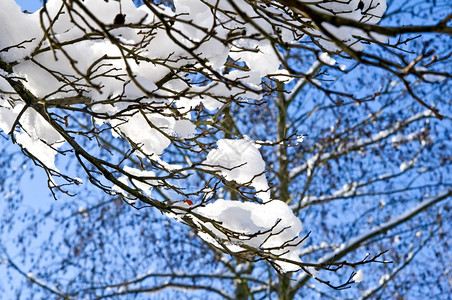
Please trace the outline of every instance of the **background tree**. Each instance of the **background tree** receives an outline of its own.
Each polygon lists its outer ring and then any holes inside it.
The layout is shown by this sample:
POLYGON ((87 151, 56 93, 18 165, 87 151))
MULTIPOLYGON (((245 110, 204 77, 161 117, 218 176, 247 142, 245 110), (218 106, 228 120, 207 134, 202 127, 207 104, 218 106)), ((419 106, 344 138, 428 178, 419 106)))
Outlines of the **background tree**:
POLYGON ((62 298, 105 298, 120 297, 141 298, 208 297, 212 299, 347 297, 352 298, 414 298, 427 294, 439 298, 450 295, 450 190, 450 80, 451 76, 450 23, 452 12, 447 2, 389 2, 386 10, 384 1, 331 1, 315 3, 292 1, 175 1, 160 7, 146 0, 138 11, 130 1, 54 1, 33 15, 23 15, 11 0, 6 2, 0 23, 1 93, 0 120, 6 143, 17 143, 28 158, 24 161, 16 145, 4 146, 2 158, 2 193, 5 200, 2 213, 2 272, 6 271, 4 290, 14 290, 18 298, 57 295, 62 298), (23 205, 17 183, 33 162, 45 171, 52 194, 60 200, 52 204, 41 201, 37 212, 23 205), (291 231, 297 227, 282 209, 264 211, 268 227, 249 233, 234 230, 234 221, 248 224, 251 212, 267 207, 269 198, 284 201, 305 227, 298 238, 291 231), (234 199, 262 204, 254 206, 237 205, 234 215, 226 212, 226 206, 214 206, 220 213, 209 211, 209 203, 223 203, 217 199, 234 199), (280 238, 281 244, 272 248, 255 246, 273 238, 280 238), (117 14, 125 14, 125 24, 113 24, 117 14), (301 258, 284 265, 288 253, 301 258), (293 267, 299 272, 284 272, 293 267))

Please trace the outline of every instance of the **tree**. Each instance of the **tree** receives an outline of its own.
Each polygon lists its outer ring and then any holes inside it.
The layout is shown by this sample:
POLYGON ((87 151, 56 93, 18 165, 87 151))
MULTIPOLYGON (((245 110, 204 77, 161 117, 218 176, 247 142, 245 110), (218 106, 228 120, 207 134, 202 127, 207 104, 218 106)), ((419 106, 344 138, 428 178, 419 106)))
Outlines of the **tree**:
POLYGON ((54 295, 64 298, 148 297, 148 293, 159 292, 156 298, 198 295, 231 299, 325 297, 416 297, 428 291, 439 297, 450 292, 449 253, 450 211, 450 89, 452 52, 449 48, 452 12, 446 2, 428 3, 380 1, 199 1, 179 0, 160 5, 145 0, 138 9, 132 1, 56 0, 45 2, 41 10, 31 15, 23 14, 13 0, 7 0, 0 17, 0 125, 6 143, 15 144, 4 149, 2 191, 6 200, 3 212, 1 260, 11 279, 22 275, 24 282, 10 283, 18 298, 54 295), (21 198, 14 183, 31 161, 45 172, 50 190, 57 201, 39 213, 26 214, 19 202, 8 200, 21 198), (27 158, 24 163, 15 161, 17 144, 27 158), (414 260, 429 266, 420 268, 412 264, 414 260), (433 254, 437 262, 429 264, 433 254))

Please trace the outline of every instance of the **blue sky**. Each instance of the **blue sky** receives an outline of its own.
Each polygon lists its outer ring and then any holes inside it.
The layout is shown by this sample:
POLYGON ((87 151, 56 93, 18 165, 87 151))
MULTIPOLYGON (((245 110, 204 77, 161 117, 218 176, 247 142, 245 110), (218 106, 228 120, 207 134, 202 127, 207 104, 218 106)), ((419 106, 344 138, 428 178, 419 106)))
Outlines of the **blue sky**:
POLYGON ((24 11, 25 9, 31 12, 33 12, 39 9, 42 5, 42 0, 16 0, 16 3, 18 3, 24 11))
MULTIPOLYGON (((22 180, 21 185, 21 190, 23 191, 24 195, 25 202, 34 205, 31 207, 35 208, 42 207, 54 202, 54 200, 49 196, 49 192, 47 188, 46 179, 41 169, 36 169, 35 176, 32 181, 27 178, 22 180)), ((40 8, 42 5, 42 0, 14 0, 19 4, 23 10, 27 10, 33 12, 40 8)))

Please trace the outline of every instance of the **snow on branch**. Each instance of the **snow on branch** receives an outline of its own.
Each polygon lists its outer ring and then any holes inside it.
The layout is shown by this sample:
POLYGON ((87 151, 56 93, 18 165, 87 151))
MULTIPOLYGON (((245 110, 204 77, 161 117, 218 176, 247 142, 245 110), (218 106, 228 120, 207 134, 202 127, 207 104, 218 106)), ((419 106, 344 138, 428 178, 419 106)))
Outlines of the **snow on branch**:
MULTIPOLYGON (((306 266, 327 267, 323 261, 319 264, 302 263, 297 253, 304 239, 300 237, 302 224, 285 202, 273 199, 267 179, 265 161, 256 143, 231 125, 234 117, 225 113, 232 106, 242 109, 259 107, 278 91, 279 86, 296 78, 301 80, 295 86, 296 93, 307 82, 319 87, 309 77, 321 67, 316 62, 305 75, 290 65, 286 57, 302 43, 310 42, 313 48, 308 48, 325 65, 334 66, 334 54, 349 54, 347 58, 363 62, 365 44, 385 45, 386 36, 375 26, 386 10, 385 0, 327 2, 295 1, 175 0, 173 9, 147 2, 137 8, 132 0, 112 1, 88 0, 46 0, 42 9, 33 14, 24 14, 13 0, 3 0, 0 15, 0 128, 48 173, 50 186, 63 190, 61 182, 78 183, 75 179, 60 172, 55 158, 67 155, 86 175, 91 184, 109 195, 118 195, 128 204, 138 208, 150 205, 197 230, 201 238, 218 248, 233 255, 253 260, 265 260, 281 272, 297 271, 306 266), (243 199, 249 202, 218 199, 217 191, 230 188, 233 184, 237 185, 233 199, 243 199)), ((387 138, 408 122, 430 116, 424 113, 368 138, 345 145, 338 144, 338 153, 326 153, 315 156, 287 176, 291 179, 311 168, 313 164, 387 138)), ((403 77, 417 69, 390 65, 389 69, 404 69, 403 77)), ((359 280, 352 276, 347 283, 359 280)))
POLYGON ((277 258, 275 265, 284 272, 300 270, 299 266, 281 260, 285 259, 296 262, 301 262, 296 251, 301 247, 303 239, 299 237, 302 227, 301 222, 287 205, 281 201, 275 200, 262 204, 225 200, 220 199, 203 207, 198 208, 194 211, 205 218, 201 219, 195 218, 192 219, 199 229, 198 234, 201 238, 218 248, 237 256, 249 259, 266 252, 277 258))

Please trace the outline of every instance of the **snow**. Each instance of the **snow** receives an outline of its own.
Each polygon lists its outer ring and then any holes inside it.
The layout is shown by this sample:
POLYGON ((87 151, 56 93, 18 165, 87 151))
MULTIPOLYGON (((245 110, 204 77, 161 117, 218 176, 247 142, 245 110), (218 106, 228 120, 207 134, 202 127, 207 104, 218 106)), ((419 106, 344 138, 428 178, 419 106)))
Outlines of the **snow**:
POLYGON ((336 60, 335 60, 329 56, 326 52, 324 52, 320 54, 319 59, 321 62, 327 65, 333 66, 336 62, 336 60))
POLYGON ((246 271, 249 267, 249 265, 245 263, 242 263, 238 264, 235 268, 235 273, 239 274, 242 273, 246 272, 246 271))
MULTIPOLYGON (((306 268, 308 272, 309 272, 312 277, 316 278, 320 272, 320 271, 313 267, 308 267, 306 268)), ((300 274, 302 274, 301 272, 300 274)))
MULTIPOLYGON (((385 0, 362 0, 363 4, 364 4, 362 9, 358 9, 358 5, 361 0, 352 0, 350 1, 324 1, 320 2, 316 5, 311 5, 311 7, 318 11, 329 15, 333 15, 369 24, 375 24, 379 22, 387 7, 385 0)), ((362 37, 380 42, 384 42, 387 38, 386 36, 380 34, 372 33, 368 34, 359 29, 348 26, 343 26, 337 27, 329 23, 323 22, 322 25, 328 32, 355 51, 362 51, 365 45, 356 38, 362 37)), ((327 50, 332 51, 340 50, 340 48, 332 41, 323 34, 313 29, 312 33, 322 36, 319 40, 320 44, 327 50)), ((309 3, 312 1, 302 1, 309 3)))
POLYGON ((352 280, 358 283, 362 281, 363 281, 364 277, 364 272, 363 274, 362 270, 358 270, 354 276, 353 276, 352 280))
MULTIPOLYGON (((223 243, 230 251, 235 252, 247 251, 241 246, 246 245, 255 249, 261 250, 296 262, 301 262, 297 253, 301 245, 297 245, 300 240, 299 235, 302 229, 301 221, 295 216, 290 208, 283 201, 275 200, 262 204, 219 199, 203 207, 196 208, 195 212, 218 223, 223 227, 236 233, 234 237, 226 234, 213 225, 213 222, 203 221, 198 218, 194 220, 200 227, 205 226, 213 235, 209 234, 204 231, 199 232, 199 236, 207 242, 221 248, 220 243, 223 243)), ((297 265, 290 263, 276 262, 284 272, 295 271, 300 269, 297 265)))
POLYGON ((232 51, 236 51, 229 54, 233 59, 238 60, 246 61, 247 65, 251 70, 255 71, 262 76, 264 76, 267 74, 272 74, 277 73, 279 68, 280 64, 279 60, 273 48, 270 44, 266 44, 259 47, 257 52, 241 52, 239 48, 233 48, 232 51), (266 61, 268 63, 262 63, 266 61))
MULTIPOLYGON (((103 59, 103 64, 95 63, 106 54, 110 57, 121 57, 123 52, 111 39, 100 38, 73 42, 94 29, 101 29, 94 19, 75 3, 73 7, 75 14, 61 13, 52 26, 52 39, 68 43, 63 47, 64 52, 48 48, 49 40, 44 37, 39 19, 39 11, 30 15, 22 13, 19 6, 12 0, 3 0, 0 15, 0 49, 11 47, 8 51, 0 51, 0 58, 7 62, 16 61, 14 71, 25 79, 24 84, 35 96, 47 99, 75 96, 79 93, 67 87, 71 78, 95 69, 89 81, 77 83, 83 86, 85 95, 95 101, 119 96, 131 99, 142 97, 144 92, 150 94, 159 91, 155 83, 167 74, 171 68, 177 68, 186 63, 198 64, 199 60, 186 51, 183 47, 194 47, 193 42, 204 41, 194 49, 197 55, 216 70, 221 70, 228 57, 244 62, 251 69, 247 71, 232 70, 227 76, 232 81, 240 81, 255 90, 241 94, 242 90, 219 82, 212 82, 205 86, 190 86, 193 92, 209 90, 209 96, 202 98, 182 98, 174 104, 178 107, 193 107, 201 102, 208 109, 214 110, 222 105, 218 97, 229 97, 240 94, 241 99, 251 98, 261 99, 260 86, 261 78, 269 74, 279 78, 287 74, 287 70, 280 70, 279 52, 265 39, 236 38, 229 46, 214 38, 206 38, 209 30, 215 29, 217 38, 226 38, 231 29, 251 35, 263 30, 279 36, 285 42, 294 43, 294 34, 282 25, 278 30, 258 15, 252 6, 242 3, 238 4, 241 10, 253 19, 259 30, 252 23, 232 19, 222 11, 235 10, 231 3, 210 0, 205 3, 193 0, 175 0, 175 12, 167 8, 160 8, 162 13, 171 16, 177 15, 187 21, 174 23, 176 41, 171 39, 165 30, 155 29, 153 36, 139 54, 154 61, 164 60, 168 67, 159 64, 142 62, 138 64, 132 59, 103 59), (36 49, 45 49, 34 56, 34 61, 25 59, 36 49), (212 8, 219 7, 214 17, 212 8), (196 27, 190 24, 192 20, 197 20, 196 27), (95 75, 106 73, 108 77, 95 75), (63 79, 59 74, 67 74, 63 79), (127 80, 132 75, 134 80, 127 80), (79 26, 74 26, 74 20, 79 26), (218 22, 224 22, 219 27, 218 22)), ((142 145, 143 154, 159 156, 171 143, 166 135, 190 138, 196 134, 196 126, 188 119, 179 120, 155 114, 134 112, 129 115, 107 121, 114 128, 113 135, 125 134, 137 145, 142 145)), ((241 183, 251 181, 258 192, 258 197, 265 201, 269 201, 265 176, 252 177, 265 170, 260 158, 248 160, 254 152, 251 148, 234 162, 247 163, 248 172, 241 168, 229 171, 221 170, 224 176, 241 183)), ((366 1, 362 12, 353 9, 358 3, 354 0, 348 4, 326 3, 314 7, 324 12, 376 24, 386 7, 384 1, 366 1)), ((45 150, 61 141, 60 137, 40 136, 47 129, 55 135, 52 129, 41 124, 42 130, 37 132, 28 127, 29 137, 17 135, 22 145, 37 157, 41 157, 49 167, 54 167, 52 156, 56 155, 54 149, 45 150)), ((136 8, 132 0, 123 0, 122 9, 126 16, 126 24, 140 22, 151 26, 159 19, 145 5, 136 8)), ((111 24, 118 9, 118 4, 114 2, 87 0, 82 4, 103 24, 111 24)), ((110 35, 131 49, 144 38, 141 30, 125 26, 110 29, 110 35)), ((66 9, 61 0, 49 0, 45 6, 51 19, 61 10, 66 9)), ((13 115, 6 113, 7 106, 2 104, 0 128, 6 132, 13 122, 13 115)), ((111 114, 127 108, 127 104, 103 105, 96 105, 96 111, 111 114)), ((186 81, 175 78, 166 85, 178 93, 188 87, 186 81)), ((336 61, 325 53, 320 53, 320 61, 332 66, 336 61)), ((141 99, 143 101, 166 102, 161 99, 141 99)), ((26 118, 22 118, 20 122, 27 132, 26 118)), ((211 155, 225 151, 219 145, 219 150, 213 151, 211 155)), ((50 25, 46 16, 43 20, 45 26, 50 25)), ((341 31, 341 36, 347 36, 347 32, 341 31)))
POLYGON ((391 142, 395 144, 400 143, 404 143, 411 142, 420 135, 426 131, 426 128, 421 128, 419 131, 413 132, 409 134, 398 134, 392 137, 391 142))
POLYGON ((158 129, 165 131, 168 128, 173 128, 175 119, 165 118, 158 114, 144 114, 137 110, 131 112, 132 116, 128 117, 123 117, 122 120, 118 119, 113 119, 109 122, 125 135, 138 144, 142 145, 141 150, 147 155, 153 156, 153 154, 160 155, 170 144, 170 140, 161 132, 158 129), (156 128, 149 127, 149 123, 153 123, 156 128))
POLYGON ((19 5, 18 5, 12 0, 2 0, 2 8, 0 11, 0 50, 9 47, 13 47, 6 51, 0 51, 0 58, 6 62, 22 59, 24 57, 30 55, 31 51, 37 44, 41 36, 43 35, 39 27, 36 23, 38 20, 38 14, 31 15, 27 15, 22 12, 19 5), (21 44, 21 47, 15 47, 13 46, 21 44))
MULTIPOLYGON (((15 137, 16 141, 48 168, 58 171, 55 165, 55 156, 57 153, 57 149, 63 145, 64 141, 60 134, 52 127, 32 108, 28 108, 23 113, 20 120, 21 128, 21 132, 16 132, 15 137)), ((14 107, 7 101, 3 99, 0 99, 0 129, 7 133, 9 133, 16 119, 24 108, 24 103, 18 103, 14 107)))
POLYGON ((5 99, 1 98, 0 99, 0 128, 3 132, 8 133, 9 133, 17 117, 22 110, 25 104, 21 103, 17 103, 15 106, 11 103, 5 99))
POLYGON ((195 125, 189 120, 176 120, 174 126, 174 131, 180 136, 185 139, 185 138, 189 138, 195 135, 196 131, 196 125, 195 125))
POLYGON ((435 74, 431 74, 427 68, 423 67, 418 67, 414 69, 418 72, 425 73, 427 74, 422 75, 422 78, 426 81, 432 83, 440 83, 445 80, 447 79, 447 77, 440 75, 435 74))
POLYGON ((407 170, 411 167, 412 167, 412 161, 406 162, 405 160, 400 166, 399 168, 401 172, 405 172, 407 170))
MULTIPOLYGON (((8 63, 14 62, 13 73, 7 74, 3 69, 0 79, 0 129, 6 133, 10 132, 16 119, 26 107, 16 94, 14 104, 5 92, 13 92, 5 79, 9 76, 22 77, 22 84, 42 102, 81 95, 91 100, 90 110, 104 117, 93 120, 98 124, 110 125, 112 137, 120 138, 125 135, 131 144, 138 147, 137 155, 151 159, 170 171, 180 167, 168 164, 160 157, 171 144, 172 139, 189 139, 198 133, 190 115, 176 116, 170 108, 177 108, 181 114, 200 104, 212 112, 224 104, 223 98, 246 102, 262 99, 262 78, 270 75, 281 80, 287 77, 288 71, 281 68, 280 51, 263 36, 263 32, 288 43, 296 43, 294 29, 270 23, 246 1, 236 1, 240 10, 251 19, 244 19, 238 14, 231 18, 226 12, 235 10, 232 2, 211 0, 174 0, 175 11, 162 7, 156 9, 166 16, 177 16, 187 22, 175 22, 170 35, 159 21, 160 14, 156 15, 144 5, 136 8, 132 0, 121 0, 122 10, 126 17, 126 24, 142 22, 139 27, 113 26, 112 22, 119 9, 117 1, 84 0, 83 4, 91 15, 76 3, 71 6, 75 13, 69 14, 61 0, 47 0, 46 5, 48 15, 44 14, 43 21, 44 28, 50 26, 49 19, 54 21, 48 37, 44 37, 39 11, 31 15, 24 14, 13 0, 3 0, 0 15, 0 59, 8 63), (185 65, 194 65, 213 78, 215 72, 221 73, 229 56, 243 64, 246 70, 232 70, 221 79, 198 84, 181 74, 164 83, 164 89, 159 88, 159 82, 167 75, 185 65), (136 108, 140 104, 155 104, 159 112, 136 108), (222 42, 232 30, 240 35, 230 43, 222 42), (48 45, 51 40, 60 42, 62 47, 54 49, 48 45), (209 36, 209 32, 215 29, 215 37, 209 36), (239 84, 249 87, 244 92, 239 84), (196 96, 206 91, 208 95, 196 96), (138 63, 135 56, 142 58, 138 63), (33 52, 33 60, 28 58, 33 52), (210 66, 212 71, 203 67, 210 66)), ((200 237, 218 247, 222 243, 235 253, 245 251, 244 245, 300 263, 299 257, 301 222, 284 202, 270 199, 269 185, 265 173, 265 163, 255 143, 249 139, 239 139, 221 139, 216 142, 217 148, 210 150, 202 164, 204 170, 218 173, 226 179, 256 189, 254 194, 263 204, 220 199, 205 206, 195 208, 194 212, 212 220, 208 221, 192 216, 200 227, 204 226, 210 233, 199 231, 200 237), (214 222, 219 222, 223 227, 238 233, 233 237, 227 236, 214 226, 214 222)), ((55 158, 65 140, 43 117, 30 107, 24 111, 13 134, 19 144, 47 167, 56 171, 55 158)), ((363 10, 357 10, 358 0, 352 0, 345 3, 322 3, 313 7, 323 12, 373 24, 379 21, 386 8, 385 0, 365 0, 363 10)), ((152 191, 154 172, 123 166, 124 173, 117 179, 123 184, 140 190, 149 197, 152 191)), ((368 36, 358 29, 323 24, 329 31, 355 50, 361 50, 364 46, 351 35, 368 36)), ((180 219, 190 206, 182 201, 176 205, 181 208, 166 215, 180 219)), ((337 46, 322 34, 312 29, 321 39, 320 43, 327 49, 337 50, 337 46)), ((331 66, 337 62, 326 53, 320 53, 319 61, 331 66)), ((298 266, 290 263, 276 262, 283 271, 299 270, 298 266)), ((310 172, 315 161, 330 154, 311 157, 303 167, 310 172)), ((286 13, 270 7, 280 19, 291 18, 286 13)), ((307 73, 314 72, 321 63, 316 61, 307 73)), ((114 191, 125 193, 117 186, 113 186, 114 191)), ((304 136, 297 136, 297 142, 302 142, 304 136)), ((350 186, 346 191, 353 192, 355 186, 350 186)), ((300 169, 294 168, 291 176, 300 169)), ((296 86, 303 84, 301 79, 296 86)), ((378 35, 379 40, 386 38, 378 35)))
MULTIPOLYGON (((46 143, 38 139, 35 139, 26 133, 24 132, 22 133, 16 134, 16 142, 25 148, 46 167, 54 170, 58 171, 55 165, 55 158, 57 151, 52 148, 46 143)), ((61 144, 55 146, 61 146, 61 144)))
POLYGON ((387 281, 390 279, 390 275, 389 274, 385 274, 381 276, 379 280, 379 284, 382 285, 387 281))
POLYGON ((304 135, 298 135, 296 138, 296 140, 297 144, 302 143, 304 139, 304 135))
POLYGON ((251 141, 244 139, 238 140, 222 139, 217 142, 217 149, 214 149, 209 152, 203 164, 207 170, 218 171, 228 180, 236 182, 240 184, 245 184, 250 183, 257 191, 256 196, 264 201, 270 201, 269 186, 264 173, 265 171, 265 163, 256 145, 251 141))
MULTIPOLYGON (((25 79, 24 84, 35 96, 46 99, 55 99, 62 97, 77 96, 78 92, 68 89, 67 82, 80 73, 84 74, 91 70, 95 69, 87 86, 83 86, 84 93, 94 101, 121 96, 130 99, 142 97, 144 92, 149 94, 158 91, 156 83, 172 69, 187 63, 197 63, 197 58, 191 56, 182 46, 193 47, 192 41, 204 40, 207 35, 204 31, 188 23, 176 22, 175 27, 185 33, 186 37, 180 36, 180 44, 170 38, 165 30, 157 30, 147 46, 139 54, 154 61, 167 59, 171 48, 171 59, 166 61, 168 68, 159 64, 142 62, 138 65, 131 59, 105 59, 103 64, 95 63, 106 54, 111 57, 121 57, 122 51, 108 39, 95 39, 73 42, 92 30, 83 20, 87 20, 93 28, 98 28, 92 18, 77 5, 72 6, 78 13, 70 15, 66 13, 59 15, 52 28, 53 39, 63 42, 69 42, 64 48, 65 54, 61 51, 42 51, 33 57, 35 61, 22 60, 38 46, 37 42, 43 36, 39 22, 39 11, 31 15, 23 14, 13 0, 5 0, 2 9, 0 21, 0 48, 9 47, 36 36, 36 42, 27 44, 22 48, 0 53, 0 57, 8 62, 15 60, 19 62, 14 68, 15 72, 25 79), (71 17, 80 25, 75 27, 71 17), (108 77, 95 75, 106 73, 108 77), (127 80, 130 74, 134 80, 127 80), (94 85, 101 88, 87 88, 94 85), (67 74, 63 79, 59 74, 67 74), (40 67, 45 65, 49 70, 40 67), (126 72, 126 66, 131 69, 126 72)), ((221 70, 228 56, 239 58, 251 67, 251 71, 232 71, 226 76, 232 81, 240 81, 257 91, 260 90, 261 78, 270 73, 278 75, 280 64, 276 51, 266 40, 250 43, 248 39, 238 40, 234 46, 224 44, 215 39, 207 39, 195 52, 215 69, 221 70), (243 51, 247 46, 251 51, 243 51), (240 48, 240 52, 233 52, 240 48)), ((113 136, 125 135, 137 145, 141 145, 140 150, 145 154, 157 158, 171 143, 166 135, 189 138, 196 134, 196 126, 188 119, 178 120, 158 114, 144 113, 135 110, 126 116, 106 121, 95 120, 99 123, 107 122, 114 128, 112 132, 113 136)), ((216 82, 203 87, 190 86, 193 92, 208 90, 210 96, 203 98, 182 98, 174 104, 178 107, 193 107, 202 102, 206 108, 214 110, 223 104, 216 99, 241 94, 241 98, 249 97, 259 99, 261 94, 250 90, 243 94, 241 89, 216 82)), ((198 1, 185 1, 175 1, 176 12, 161 8, 163 12, 170 15, 178 14, 187 20, 196 19, 202 21, 196 25, 208 29, 214 26, 218 37, 224 38, 230 30, 214 24, 215 19, 210 7, 198 1)), ((86 0, 83 5, 101 22, 110 25, 118 9, 117 3, 93 0, 86 0)), ((124 0, 121 5, 126 17, 126 22, 142 22, 151 25, 156 21, 156 16, 144 6, 136 8, 131 0, 124 0)), ((122 27, 109 30, 113 37, 126 44, 133 45, 142 41, 143 35, 139 33, 141 29, 122 27)), ((43 137, 43 144, 36 140, 36 136, 32 134, 30 139, 18 137, 24 147, 32 149, 35 156, 42 156, 38 152, 46 152, 46 143, 53 144, 43 137)), ((128 108, 126 104, 105 105, 99 104, 92 108, 95 112, 111 115, 128 108)), ((62 7, 61 0, 49 0, 46 6, 49 15, 52 19, 62 7)), ((167 86, 178 93, 187 88, 187 83, 179 79, 169 81, 167 86)), ((8 127, 14 122, 12 116, 3 117, 7 112, 2 108, 1 129, 9 133, 8 127)), ((268 188, 264 175, 252 180, 256 189, 265 190, 268 188)), ((49 150, 44 159, 49 166, 53 167, 51 156, 57 153, 49 150)), ((142 99, 141 102, 152 101, 164 103, 163 99, 142 99)), ((245 26, 249 33, 257 31, 249 24, 245 26)), ((219 19, 225 20, 230 18, 220 13, 219 19)), ((48 47, 48 41, 44 40, 41 49, 48 47)), ((246 13, 256 14, 249 6, 246 13)), ((260 197, 269 200, 265 193, 260 193, 260 197)), ((228 26, 240 26, 237 22, 232 22, 228 26)), ((48 25, 47 17, 43 24, 48 25)), ((227 3, 221 4, 230 7, 227 3)), ((281 74, 288 73, 282 70, 281 74)))
POLYGON ((353 195, 356 191, 356 189, 359 185, 360 184, 356 182, 353 182, 344 184, 341 190, 336 190, 338 191, 333 192, 333 196, 349 197, 349 196, 353 195))
MULTIPOLYGON (((152 188, 152 184, 156 184, 154 180, 148 180, 140 181, 133 179, 132 178, 131 183, 133 184, 138 188, 142 190, 148 195, 150 195, 150 192, 152 188)), ((130 167, 126 166, 125 165, 124 170, 124 171, 134 176, 139 177, 154 177, 155 173, 151 171, 145 171, 130 167)))

